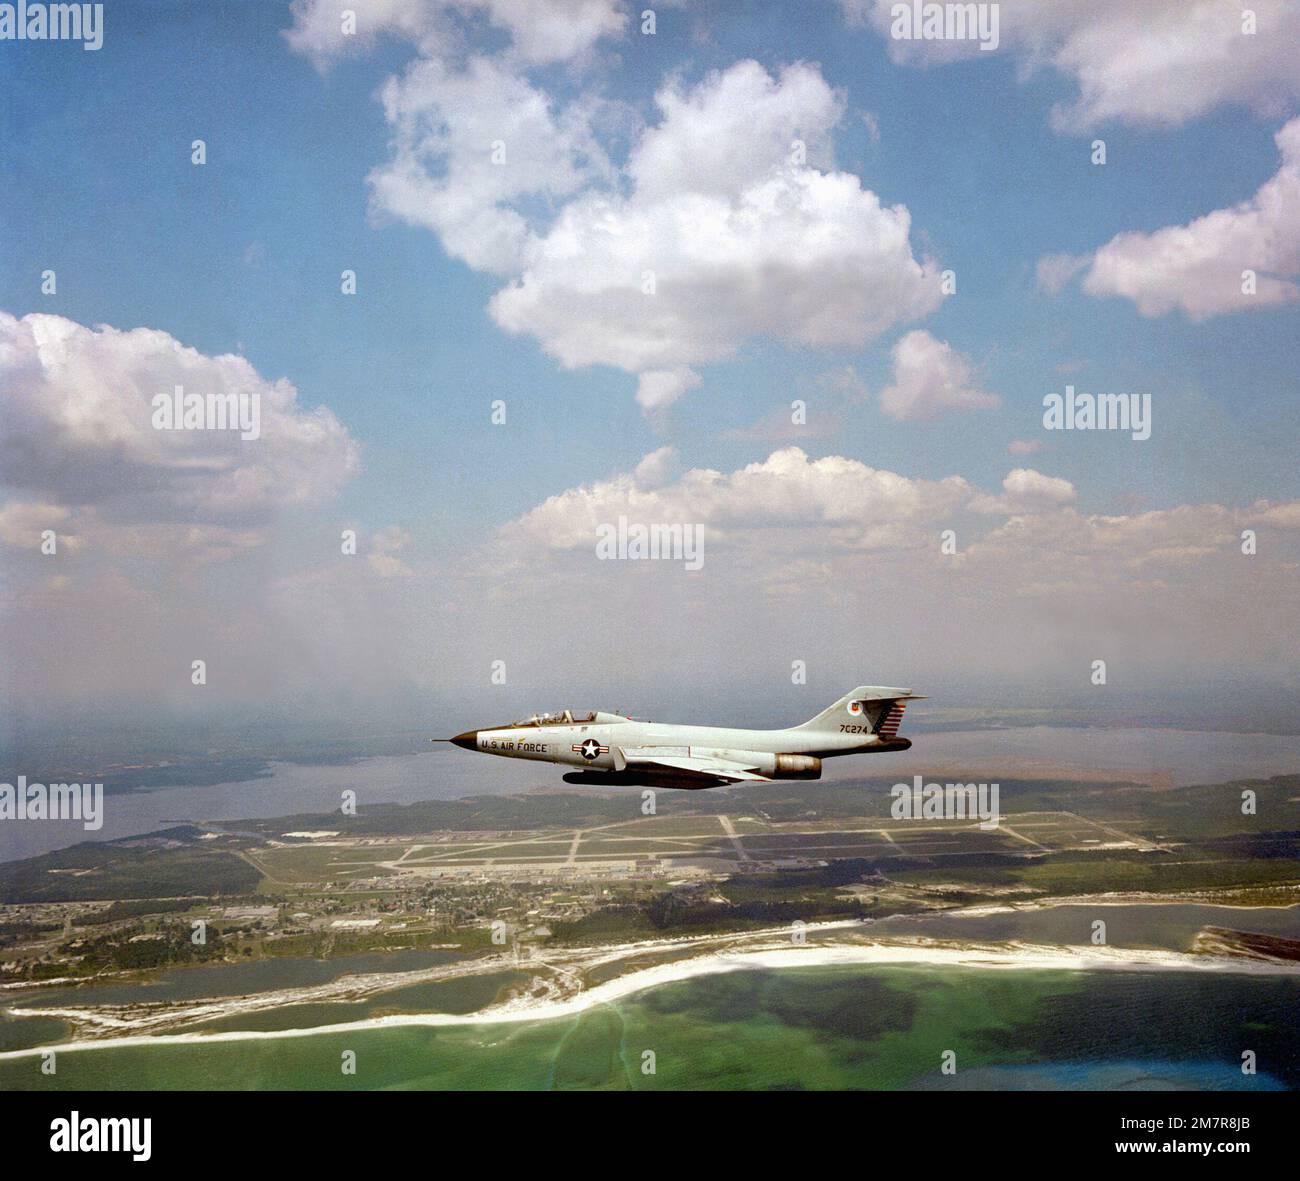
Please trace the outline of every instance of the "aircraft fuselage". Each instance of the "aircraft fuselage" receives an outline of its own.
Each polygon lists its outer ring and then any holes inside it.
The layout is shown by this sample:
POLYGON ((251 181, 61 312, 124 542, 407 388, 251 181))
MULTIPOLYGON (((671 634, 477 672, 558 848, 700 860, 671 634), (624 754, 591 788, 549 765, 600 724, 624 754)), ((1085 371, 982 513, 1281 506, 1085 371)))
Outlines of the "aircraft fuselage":
POLYGON ((567 711, 465 732, 449 740, 462 748, 504 757, 554 763, 576 769, 564 776, 567 782, 623 784, 651 783, 677 787, 708 787, 741 782, 819 778, 822 759, 846 755, 905 750, 912 744, 896 734, 905 704, 916 697, 910 690, 861 685, 803 725, 778 729, 756 729, 647 722, 601 711, 578 717, 567 711))

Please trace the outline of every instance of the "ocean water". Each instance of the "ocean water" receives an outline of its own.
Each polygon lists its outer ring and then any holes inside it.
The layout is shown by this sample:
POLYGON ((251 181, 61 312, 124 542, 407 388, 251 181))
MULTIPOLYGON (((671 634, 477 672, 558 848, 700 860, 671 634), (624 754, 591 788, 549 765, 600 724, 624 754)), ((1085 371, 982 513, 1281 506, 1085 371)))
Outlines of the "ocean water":
POLYGON ((862 966, 739 971, 667 984, 566 1018, 511 1023, 353 1030, 197 1044, 116 1047, 59 1052, 54 1075, 42 1074, 38 1056, 0 1060, 0 1089, 737 1089, 936 1089, 1295 1089, 1300 1081, 1300 980, 1280 977, 1218 976, 1177 972, 1083 972, 862 966), (1239 1067, 1246 1049, 1256 1054, 1257 1074, 1245 1075, 1239 1067), (341 1070, 345 1050, 356 1054, 356 1075, 341 1070), (956 1054, 956 1074, 940 1071, 946 1052, 956 1054))
MULTIPOLYGON (((175 967, 148 981, 114 981, 6 992, 0 1014, 0 1051, 40 1047, 67 1039, 66 1024, 51 1017, 22 1015, 29 1009, 192 1001, 320 985, 347 975, 378 973, 394 976, 393 987, 354 1001, 305 1001, 188 1025, 183 1032, 282 1031, 359 1021, 392 1013, 472 1013, 502 998, 507 989, 527 983, 530 974, 510 968, 438 981, 402 984, 402 975, 467 958, 460 952, 403 950, 318 960, 304 957, 274 957, 247 963, 175 967)), ((1068 903, 1047 907, 988 911, 975 910, 891 916, 863 928, 876 938, 918 937, 964 942, 1012 942, 1050 946, 1088 944, 1097 917, 1107 922, 1107 943, 1113 947, 1189 952, 1198 932, 1209 925, 1300 939, 1300 904, 1282 908, 1240 908, 1183 902, 1175 903, 1068 903)), ((592 984, 621 975, 622 966, 590 972, 592 984)), ((835 941, 840 933, 813 931, 809 942, 835 941)))
POLYGON ((1191 952, 1197 933, 1212 925, 1238 931, 1300 939, 1300 904, 1283 907, 1237 907, 1190 902, 1107 903, 1092 901, 1063 903, 1049 906, 987 911, 980 907, 912 915, 896 915, 878 920, 866 928, 873 937, 890 938, 914 936, 984 942, 1012 941, 1053 945, 1088 945, 1092 938, 1092 925, 1098 918, 1106 922, 1106 942, 1110 947, 1191 952))

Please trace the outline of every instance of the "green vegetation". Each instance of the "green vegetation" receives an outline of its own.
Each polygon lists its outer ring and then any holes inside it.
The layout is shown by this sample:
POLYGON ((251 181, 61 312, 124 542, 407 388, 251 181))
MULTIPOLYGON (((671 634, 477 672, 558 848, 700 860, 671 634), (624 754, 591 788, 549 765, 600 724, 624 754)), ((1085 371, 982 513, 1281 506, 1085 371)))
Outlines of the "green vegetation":
POLYGON ((1002 828, 986 832, 970 821, 898 821, 891 816, 887 782, 781 783, 729 791, 658 793, 659 815, 639 817, 640 795, 560 793, 367 807, 358 816, 312 815, 238 823, 236 833, 214 833, 186 825, 139 837, 83 845, 0 866, 0 902, 12 905, 0 926, 8 980, 27 980, 146 968, 210 958, 315 957, 453 945, 465 952, 488 949, 491 924, 505 923, 512 943, 587 945, 896 914, 989 901, 1118 892, 1199 894, 1275 906, 1295 901, 1300 872, 1300 775, 1273 779, 1164 790, 1136 784, 1018 780, 1001 784, 1002 828), (203 918, 213 936, 198 952, 188 938, 192 918, 203 918), (285 838, 293 831, 338 833, 326 840, 285 838), (1255 812, 1241 810, 1246 789, 1255 795, 1255 812))
POLYGON ((55 931, 61 930, 63 924, 55 922, 23 921, 13 921, 11 922, 0 922, 0 949, 12 946, 22 942, 43 936, 55 931))
POLYGON ((108 900, 244 894, 254 890, 261 875, 234 852, 217 847, 216 842, 194 843, 194 830, 184 827, 123 841, 87 842, 20 861, 0 863, 0 903, 108 900))
POLYGON ((77 925, 82 926, 102 925, 145 916, 184 911, 194 908, 203 899, 197 898, 188 898, 126 901, 118 901, 103 909, 78 915, 77 925))
POLYGON ((108 969, 144 969, 176 964, 204 962, 222 958, 226 952, 220 932, 210 929, 204 943, 198 945, 191 940, 192 930, 187 923, 163 923, 152 929, 139 927, 123 932, 112 932, 94 938, 84 939, 69 946, 79 954, 81 971, 88 973, 108 969))

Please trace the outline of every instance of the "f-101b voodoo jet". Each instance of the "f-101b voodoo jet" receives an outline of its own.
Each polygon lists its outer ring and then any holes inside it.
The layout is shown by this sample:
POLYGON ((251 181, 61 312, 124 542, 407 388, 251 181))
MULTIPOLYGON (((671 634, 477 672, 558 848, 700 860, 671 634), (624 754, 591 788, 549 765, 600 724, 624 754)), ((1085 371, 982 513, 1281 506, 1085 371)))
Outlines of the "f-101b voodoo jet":
POLYGON ((908 689, 860 685, 803 725, 777 730, 734 729, 646 722, 602 711, 576 716, 568 710, 492 727, 468 731, 446 740, 470 750, 507 757, 545 761, 579 768, 562 776, 567 783, 610 786, 624 785, 698 789, 750 782, 819 778, 824 757, 906 750, 912 743, 896 734, 907 701, 920 699, 908 689))

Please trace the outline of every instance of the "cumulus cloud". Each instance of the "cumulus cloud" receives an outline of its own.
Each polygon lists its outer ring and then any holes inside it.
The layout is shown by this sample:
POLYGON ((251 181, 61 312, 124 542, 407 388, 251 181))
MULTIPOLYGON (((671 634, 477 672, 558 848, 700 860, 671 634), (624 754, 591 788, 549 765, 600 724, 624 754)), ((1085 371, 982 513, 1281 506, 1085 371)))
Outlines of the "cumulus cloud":
POLYGON ((795 140, 803 144, 803 163, 823 171, 834 170, 831 132, 844 113, 843 99, 830 88, 814 65, 798 64, 786 67, 775 78, 752 59, 711 74, 691 90, 672 79, 655 96, 661 122, 646 130, 632 152, 627 170, 642 201, 653 202, 687 192, 730 198, 790 160, 795 140))
POLYGON ((1019 468, 1010 472, 1002 481, 1002 495, 978 495, 971 500, 969 507, 975 512, 1009 515, 1048 510, 1072 503, 1078 497, 1072 483, 1062 478, 1048 476, 1033 469, 1019 468))
POLYGON ((638 489, 649 491, 662 487, 669 483, 678 470, 676 450, 673 446, 665 446, 648 454, 638 463, 633 473, 633 483, 638 489))
POLYGON ((791 138, 802 136, 812 159, 823 153, 842 104, 812 66, 794 65, 774 77, 749 60, 711 76, 687 93, 670 84, 656 98, 663 118, 631 154, 628 195, 590 191, 566 205, 550 230, 531 244, 524 273, 493 297, 490 314, 508 331, 531 334, 567 369, 602 363, 639 375, 641 404, 662 408, 695 382, 693 366, 728 357, 751 336, 765 335, 792 345, 861 347, 894 325, 925 316, 943 300, 935 262, 915 259, 909 243, 910 216, 903 206, 886 207, 850 173, 821 171, 791 157, 791 138))
MULTIPOLYGON (((1290 578, 1294 556, 1253 564, 1240 561, 1241 530, 1269 530, 1275 554, 1293 555, 1300 528, 1300 501, 1260 501, 1239 509, 1217 504, 1184 505, 1119 515, 1081 513, 1072 483, 1025 467, 1009 471, 997 493, 983 490, 958 474, 932 480, 881 470, 842 456, 812 457, 792 446, 729 473, 700 467, 648 485, 634 474, 617 475, 552 496, 501 528, 490 550, 489 569, 498 570, 501 562, 525 563, 539 586, 567 570, 581 585, 596 575, 594 548, 598 526, 626 517, 630 523, 703 526, 709 552, 724 572, 716 591, 721 607, 736 591, 731 577, 739 570, 755 573, 764 592, 782 597, 795 579, 804 608, 821 603, 824 595, 842 612, 841 595, 868 576, 883 589, 909 588, 948 610, 968 600, 985 612, 990 601, 1014 617, 1016 600, 1046 596, 1054 616, 1060 603, 1127 602, 1127 596, 1157 592, 1169 608, 1209 617, 1222 592, 1229 581, 1263 579, 1279 594, 1290 578), (1185 590, 1188 566, 1211 561, 1219 564, 1203 595, 1174 603, 1175 587, 1185 590), (945 559, 938 545, 942 529, 956 529, 960 549, 945 559)), ((658 451, 641 463, 659 465, 658 451)))
MULTIPOLYGON (((327 501, 358 468, 358 445, 329 409, 303 406, 289 381, 267 379, 239 355, 206 355, 159 330, 84 326, 58 315, 0 316, 0 468, 7 500, 0 509, 0 647, 8 657, 0 692, 8 707, 79 710, 78 702, 182 710, 200 707, 188 674, 193 659, 207 660, 212 700, 264 706, 287 677, 309 693, 321 666, 303 658, 299 629, 328 644, 319 622, 279 619, 267 596, 273 572, 300 548, 268 544, 288 520, 310 553, 313 539, 300 528, 307 511, 327 501), (201 406, 258 406, 256 437, 208 423, 208 429, 166 429, 158 409, 169 404, 178 385, 201 406), (42 553, 40 534, 47 528, 57 533, 57 551, 42 553), (206 573, 220 562, 220 576, 206 573)), ((333 555, 337 567, 357 571, 393 562, 401 541, 381 534, 368 567, 339 553, 338 533, 329 528, 318 551, 333 555)), ((358 618, 374 610, 373 597, 357 606, 358 618)))
POLYGON ((528 219, 513 205, 533 198, 553 201, 573 194, 596 178, 610 178, 611 168, 591 129, 591 105, 580 102, 561 109, 508 62, 475 54, 462 67, 437 58, 420 58, 400 77, 390 78, 381 91, 386 117, 394 132, 391 159, 370 174, 373 210, 437 231, 448 253, 476 269, 502 275, 518 272, 532 231, 528 219))
POLYGON ((881 407, 888 416, 897 420, 929 420, 947 413, 995 408, 1000 404, 997 396, 984 391, 973 382, 971 363, 945 342, 940 341, 924 330, 913 330, 899 340, 893 350, 893 383, 881 392, 881 407))
MULTIPOLYGON (((1053 108, 1052 122, 1060 131, 1081 132, 1111 121, 1154 126, 1177 126, 1223 105, 1241 105, 1267 117, 1280 115, 1300 94, 1300 4, 1295 0, 1257 0, 1246 7, 1214 0, 1070 0, 1000 0, 1000 52, 1014 53, 1025 75, 1049 67, 1072 79, 1079 89, 1074 102, 1053 108), (1254 33, 1244 32, 1247 7, 1257 21, 1254 33)), ((899 63, 936 64, 964 58, 994 56, 980 50, 978 40, 908 40, 891 37, 893 0, 840 0, 850 23, 869 23, 885 38, 891 59, 899 63)))
POLYGON ((60 506, 92 506, 97 520, 121 523, 170 522, 236 528, 265 524, 281 508, 324 500, 358 469, 358 446, 328 408, 304 409, 292 383, 263 379, 246 359, 231 354, 209 357, 158 330, 141 328, 125 332, 105 325, 92 329, 60 316, 31 314, 20 319, 0 312, 0 458, 6 486, 60 506), (244 439, 231 430, 161 430, 154 427, 154 398, 171 395, 177 385, 188 395, 234 397, 260 406, 260 438, 244 439))
MULTIPOLYGON (((392 135, 391 157, 370 175, 373 211, 434 230, 449 253, 473 268, 509 279, 489 303, 490 316, 507 332, 530 336, 567 370, 603 364, 635 375, 637 401, 656 416, 701 382, 698 367, 732 356, 749 338, 766 336, 800 348, 861 347, 896 325, 923 318, 943 301, 936 263, 911 251, 911 217, 904 205, 887 206, 854 175, 836 170, 831 137, 846 105, 814 66, 797 62, 771 74, 752 59, 712 73, 692 87, 672 78, 656 94, 657 117, 649 127, 634 129, 623 166, 614 167, 601 140, 623 113, 588 91, 562 105, 528 76, 534 64, 584 51, 623 30, 622 8, 590 0, 565 5, 554 29, 550 10, 504 0, 416 5, 388 0, 366 14, 371 35, 381 30, 409 38, 419 57, 381 92, 392 135), (472 10, 509 30, 511 45, 499 54, 465 53, 465 37, 443 36, 440 23, 472 10)), ((291 43, 321 61, 338 51, 330 10, 315 2, 297 4, 291 43)))
POLYGON ((353 49, 372 46, 381 35, 396 35, 415 41, 433 38, 440 26, 450 31, 445 5, 425 0, 358 0, 345 9, 329 0, 293 0, 290 6, 294 24, 283 33, 291 47, 309 58, 322 70, 333 59, 353 49), (350 10, 355 16, 355 28, 348 30, 343 14, 350 10))
POLYGON ((685 472, 674 482, 647 487, 631 475, 620 475, 553 496, 501 530, 509 550, 523 543, 559 550, 590 548, 594 543, 597 526, 624 517, 646 523, 705 525, 711 538, 741 544, 773 529, 784 532, 788 543, 814 553, 827 539, 860 551, 898 543, 920 522, 935 519, 966 504, 973 489, 961 476, 937 480, 913 479, 840 456, 813 459, 797 446, 774 451, 768 458, 730 473, 698 468, 685 472))
POLYGON ((593 121, 606 104, 587 98, 562 106, 528 80, 528 69, 582 57, 602 38, 621 34, 629 17, 617 0, 560 0, 543 6, 524 0, 371 0, 351 6, 356 16, 355 34, 343 32, 342 10, 330 0, 294 0, 294 24, 285 34, 291 46, 323 68, 346 51, 371 46, 381 34, 396 36, 416 45, 419 55, 403 74, 389 79, 380 93, 392 135, 390 159, 370 174, 371 212, 435 230, 449 253, 475 269, 501 275, 517 273, 532 226, 520 207, 536 201, 546 205, 573 194, 595 179, 611 180, 612 170, 592 130, 593 121), (467 52, 477 26, 485 23, 510 35, 507 49, 492 55, 467 52))
POLYGON ((881 470, 842 456, 813 457, 789 447, 731 472, 697 467, 647 489, 632 474, 617 475, 552 496, 502 528, 478 558, 484 579, 501 588, 503 620, 528 607, 529 634, 552 615, 537 599, 560 606, 583 598, 587 628, 620 628, 631 618, 649 634, 674 635, 689 617, 689 643, 675 658, 699 660, 701 645, 732 672, 742 660, 757 675, 773 666, 774 651, 753 648, 754 636, 776 640, 778 666, 788 651, 817 653, 821 662, 899 660, 912 671, 978 667, 1022 682, 1032 668, 1052 669, 1053 678, 1081 676, 1097 656, 1121 655, 1130 680, 1136 667, 1157 680, 1190 668, 1249 667, 1282 671, 1291 624, 1287 611, 1265 610, 1248 619, 1230 608, 1245 596, 1290 603, 1300 531, 1300 502, 1180 505, 1123 515, 1081 512, 1071 483, 1025 467, 1009 472, 996 491, 983 490, 960 475, 931 479, 881 470), (703 529, 705 561, 698 573, 686 573, 681 562, 600 562, 594 553, 598 527, 621 518, 644 525, 694 525, 703 529), (1249 527, 1266 539, 1258 557, 1242 558, 1240 532, 1249 527), (527 590, 513 591, 501 568, 528 569, 527 590), (1188 626, 1207 636, 1205 645, 1190 653, 1185 645, 1188 626), (956 536, 955 553, 939 544, 950 528, 956 536), (860 641, 847 620, 864 622, 860 641))
POLYGON ((628 12, 619 0, 557 0, 542 6, 531 0, 471 0, 474 7, 484 7, 490 22, 495 26, 507 30, 517 51, 529 61, 546 63, 572 59, 586 53, 602 38, 619 36, 628 25, 628 12))
POLYGON ((1280 169, 1248 200, 1196 219, 1186 225, 1165 227, 1152 233, 1122 232, 1096 252, 1083 283, 1084 290, 1095 296, 1118 295, 1132 300, 1144 316, 1157 317, 1179 308, 1195 321, 1220 314, 1295 301, 1300 294, 1296 280, 1300 275, 1300 120, 1289 121, 1274 137, 1283 156, 1280 169), (1256 293, 1243 294, 1243 270, 1256 271, 1256 293))

